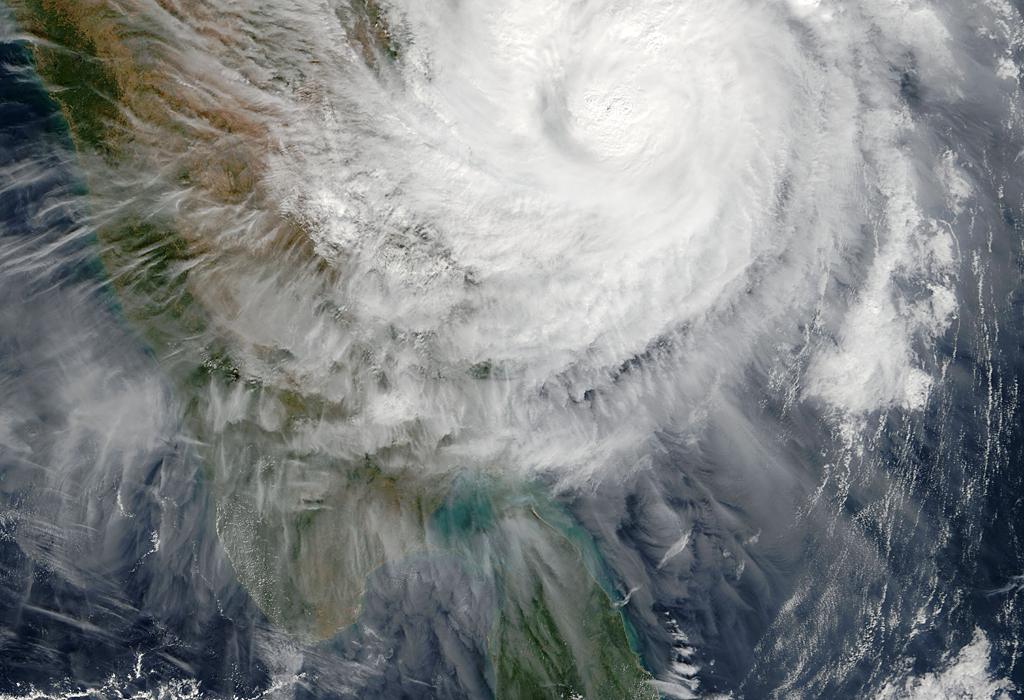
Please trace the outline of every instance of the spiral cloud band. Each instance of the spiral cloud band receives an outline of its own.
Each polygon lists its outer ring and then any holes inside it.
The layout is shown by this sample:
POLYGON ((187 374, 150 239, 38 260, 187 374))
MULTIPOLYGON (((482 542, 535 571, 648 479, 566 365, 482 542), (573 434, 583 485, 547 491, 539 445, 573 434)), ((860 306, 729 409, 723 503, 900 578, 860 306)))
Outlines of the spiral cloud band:
POLYGON ((771 0, 293 0, 7 0, 3 77, 24 118, 3 142, 1 289, 20 302, 1 312, 0 437, 1 557, 12 574, 3 584, 0 654, 14 659, 0 677, 0 696, 333 697, 653 698, 658 697, 1015 697, 1024 681, 1020 650, 1024 445, 1018 409, 1024 327, 1020 314, 1024 17, 1011 0, 771 0))
MULTIPOLYGON (((454 432, 475 444, 467 458, 524 470, 553 469, 569 476, 599 468, 609 454, 680 418, 676 413, 740 370, 767 338, 788 340, 806 355, 802 393, 852 415, 893 406, 921 408, 933 378, 913 346, 943 333, 956 310, 953 234, 932 208, 955 205, 968 186, 954 153, 941 150, 914 122, 904 96, 910 81, 956 98, 958 71, 940 15, 926 7, 839 8, 806 3, 755 8, 746 3, 615 3, 553 6, 533 3, 513 6, 387 7, 388 43, 399 56, 393 63, 361 60, 366 46, 336 43, 343 28, 316 41, 307 62, 334 55, 338 73, 309 66, 309 99, 284 95, 291 123, 273 133, 279 145, 267 175, 276 200, 307 229, 318 253, 337 267, 344 296, 336 302, 353 332, 295 347, 291 327, 272 339, 295 355, 296 370, 340 400, 352 397, 350 377, 331 379, 325 366, 358 343, 391 378, 386 389, 365 388, 353 407, 357 420, 341 440, 361 453, 401 439, 435 441, 454 432), (474 380, 474 366, 501 377, 500 390, 474 380), (836 278, 849 280, 842 294, 829 287, 836 278), (800 338, 798 327, 814 327, 816 338, 800 338), (623 376, 635 361, 642 376, 623 376)), ((267 299, 244 290, 238 295, 262 317, 267 299)), ((327 16, 303 20, 293 30, 305 37, 327 16)), ((342 373, 365 374, 366 364, 350 357, 342 373)))

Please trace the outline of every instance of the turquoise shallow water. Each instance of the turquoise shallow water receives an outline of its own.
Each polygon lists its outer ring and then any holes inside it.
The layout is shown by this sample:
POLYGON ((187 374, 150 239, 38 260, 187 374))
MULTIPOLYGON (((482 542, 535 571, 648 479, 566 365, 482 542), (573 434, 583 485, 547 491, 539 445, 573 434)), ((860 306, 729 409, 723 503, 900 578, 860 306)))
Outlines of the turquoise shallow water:
MULTIPOLYGON (((776 697, 1018 697, 1024 678, 1019 649, 1024 565, 1024 447, 1019 402, 1024 324, 1020 297, 1022 194, 1018 163, 1024 140, 982 87, 974 102, 950 104, 921 84, 912 68, 890 69, 903 99, 935 142, 960 154, 973 176, 972 215, 957 222, 957 320, 924 353, 943 372, 925 409, 873 412, 852 450, 819 402, 796 402, 754 363, 736 401, 705 405, 701 431, 662 429, 650 438, 642 467, 574 491, 545 480, 460 474, 422 505, 425 541, 369 570, 357 619, 318 642, 274 623, 263 613, 221 544, 210 454, 186 418, 189 397, 126 318, 97 257, 87 199, 58 111, 36 79, 24 45, 9 34, 2 53, 0 255, 0 692, 20 698, 41 690, 53 696, 138 697, 493 697, 568 697, 589 678, 630 678, 621 661, 634 652, 664 697, 720 693, 749 698, 776 697)), ((677 349, 668 340, 620 365, 610 387, 623 377, 661 377, 657 370, 677 349)), ((588 697, 626 698, 628 688, 590 685, 588 697)), ((924 293, 925 281, 904 279, 908 299, 924 293)), ((574 399, 579 405, 599 405, 603 394, 597 390, 574 399)), ((843 295, 844 278, 826 292, 843 295)))

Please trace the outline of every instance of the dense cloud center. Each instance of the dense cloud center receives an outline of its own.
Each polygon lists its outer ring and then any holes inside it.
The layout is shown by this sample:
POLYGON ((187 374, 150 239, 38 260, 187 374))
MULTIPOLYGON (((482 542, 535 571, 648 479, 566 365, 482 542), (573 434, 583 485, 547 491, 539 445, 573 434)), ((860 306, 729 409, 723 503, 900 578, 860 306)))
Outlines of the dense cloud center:
MULTIPOLYGON (((317 101, 297 103, 271 176, 286 211, 302 220, 318 249, 340 272, 347 329, 376 350, 373 362, 389 368, 389 387, 366 397, 361 424, 392 437, 412 421, 437 420, 439 436, 455 431, 528 435, 539 430, 571 431, 582 420, 604 435, 617 416, 641 410, 630 431, 655 430, 706 391, 717 347, 728 346, 736 364, 767 351, 761 338, 827 318, 836 343, 813 349, 807 392, 851 413, 894 405, 921 406, 931 381, 912 352, 913 338, 942 332, 956 303, 950 283, 951 241, 917 206, 922 189, 936 189, 910 163, 910 150, 926 144, 905 107, 898 67, 917 51, 931 55, 935 81, 956 80, 941 22, 923 9, 912 12, 920 32, 910 34, 873 7, 855 11, 804 3, 755 8, 744 2, 686 4, 591 2, 566 7, 532 1, 511 6, 476 4, 426 8, 400 2, 386 9, 388 60, 365 60, 366 46, 351 45, 342 75, 324 75, 317 101), (622 367, 640 360, 664 375, 653 399, 620 379, 622 367), (930 297, 916 307, 900 301, 899 275, 927 276, 930 297), (604 391, 603 419, 564 404, 604 391), (853 285, 852 295, 836 296, 824 290, 838 276, 853 285), (500 389, 480 388, 480 373, 503 380, 500 389), (878 337, 871 347, 854 347, 845 337, 878 337), (651 347, 669 349, 652 358, 651 347)), ((931 167, 949 166, 940 153, 931 153, 931 167)))

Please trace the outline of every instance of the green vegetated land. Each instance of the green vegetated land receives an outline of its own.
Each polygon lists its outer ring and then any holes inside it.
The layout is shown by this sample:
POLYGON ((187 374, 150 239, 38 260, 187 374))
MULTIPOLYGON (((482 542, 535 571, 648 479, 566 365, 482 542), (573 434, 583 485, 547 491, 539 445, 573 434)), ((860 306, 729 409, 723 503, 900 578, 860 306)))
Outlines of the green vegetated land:
MULTIPOLYGON (((622 618, 596 579, 595 565, 566 528, 542 516, 543 497, 511 498, 507 487, 473 486, 448 478, 423 479, 412 473, 387 469, 387 454, 332 459, 300 445, 295 434, 316 421, 345 419, 346 407, 250 372, 234 339, 216 324, 217 311, 232 304, 229 287, 218 287, 218 275, 235 265, 251 268, 295 263, 295 268, 328 275, 298 224, 278 217, 259 186, 267 137, 256 111, 242 99, 218 101, 173 79, 179 68, 143 18, 128 18, 100 0, 12 0, 15 16, 26 32, 42 39, 31 46, 37 70, 60 106, 86 171, 85 177, 99 214, 96 233, 102 262, 125 317, 134 323, 183 394, 188 424, 203 444, 208 476, 217 500, 217 531, 241 581, 272 620, 297 633, 323 640, 357 621, 365 579, 376 568, 416 553, 455 552, 497 587, 501 599, 489 641, 496 695, 505 698, 655 698, 649 679, 629 645, 622 618), (241 202, 259 211, 268 239, 256 247, 223 245, 216 237, 218 207, 234 212, 241 202), (204 225, 186 206, 161 207, 162 197, 174 187, 187 192, 204 206, 204 225), (235 412, 227 423, 217 411, 228 396, 235 412)), ((372 67, 400 59, 401 49, 380 2, 359 0, 338 16, 348 37, 372 67)), ((260 362, 271 369, 287 360, 287 350, 266 348, 260 362)), ((469 370, 480 381, 502 380, 487 362, 469 370)))

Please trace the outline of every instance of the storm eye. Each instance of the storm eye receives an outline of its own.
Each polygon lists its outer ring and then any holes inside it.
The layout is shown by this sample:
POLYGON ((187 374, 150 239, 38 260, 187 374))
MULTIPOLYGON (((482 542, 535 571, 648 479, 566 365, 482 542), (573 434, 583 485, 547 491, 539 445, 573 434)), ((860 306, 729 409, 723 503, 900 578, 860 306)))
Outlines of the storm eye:
POLYGON ((431 0, 6 0, 0 28, 0 698, 545 698, 1011 698, 1024 687, 1020 658, 1024 547, 1021 271, 1024 18, 1005 0, 431 0))

